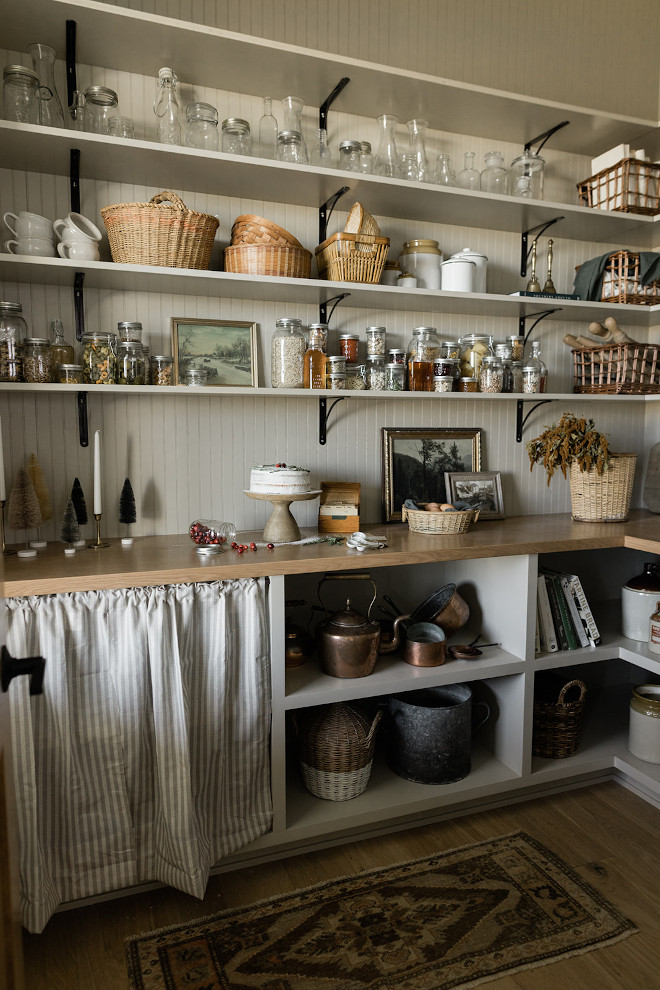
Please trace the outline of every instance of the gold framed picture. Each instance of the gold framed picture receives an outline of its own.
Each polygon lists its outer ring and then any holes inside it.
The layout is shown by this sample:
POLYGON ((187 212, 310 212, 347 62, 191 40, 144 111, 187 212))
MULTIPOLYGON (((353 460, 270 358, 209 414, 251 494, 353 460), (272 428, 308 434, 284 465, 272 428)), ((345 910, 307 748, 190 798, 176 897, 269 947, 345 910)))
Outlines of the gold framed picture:
POLYGON ((207 372, 207 385, 212 386, 235 387, 258 387, 257 340, 257 323, 237 321, 171 317, 171 336, 176 384, 183 384, 186 371, 190 368, 199 368, 207 372))
POLYGON ((504 512, 501 482, 501 475, 497 472, 469 472, 457 473, 447 472, 445 476, 445 484, 449 502, 461 501, 467 504, 469 508, 479 509, 479 520, 504 519, 504 512))

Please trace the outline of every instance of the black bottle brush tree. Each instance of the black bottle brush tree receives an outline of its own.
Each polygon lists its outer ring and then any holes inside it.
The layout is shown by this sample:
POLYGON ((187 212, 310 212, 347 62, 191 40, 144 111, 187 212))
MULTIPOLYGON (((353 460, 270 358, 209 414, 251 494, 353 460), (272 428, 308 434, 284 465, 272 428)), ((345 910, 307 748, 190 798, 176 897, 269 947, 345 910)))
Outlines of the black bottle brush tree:
POLYGON ((67 501, 62 521, 60 533, 60 540, 67 545, 67 550, 75 552, 75 544, 79 542, 80 538, 80 529, 73 499, 70 497, 67 501))
POLYGON ((25 531, 26 548, 17 552, 22 556, 36 556, 36 550, 28 548, 28 531, 38 527, 42 524, 43 520, 37 494, 26 467, 22 466, 18 471, 11 490, 8 505, 8 522, 13 529, 25 531))
POLYGON ((136 522, 136 503, 130 479, 127 476, 120 493, 118 519, 119 517, 119 523, 127 526, 126 537, 122 539, 122 543, 129 546, 132 541, 129 527, 136 522))
POLYGON ((79 527, 85 526, 88 522, 88 514, 84 492, 78 477, 74 477, 70 498, 73 504, 77 522, 79 527))
MULTIPOLYGON (((27 472, 34 489, 38 502, 42 518, 42 522, 46 522, 52 518, 52 509, 50 493, 41 468, 35 454, 31 454, 28 460, 27 467, 27 472)), ((39 531, 37 528, 37 540, 32 542, 32 547, 46 547, 46 542, 41 540, 39 531)))

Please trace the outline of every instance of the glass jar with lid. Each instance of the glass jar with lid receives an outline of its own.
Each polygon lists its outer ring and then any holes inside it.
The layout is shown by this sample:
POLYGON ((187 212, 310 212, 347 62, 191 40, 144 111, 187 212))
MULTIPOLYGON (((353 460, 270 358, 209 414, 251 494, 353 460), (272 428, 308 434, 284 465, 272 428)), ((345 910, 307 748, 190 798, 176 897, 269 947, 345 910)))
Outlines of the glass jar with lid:
POLYGON ((386 376, 384 355, 378 354, 368 354, 366 362, 366 373, 367 389, 372 390, 385 390, 386 386, 386 376))
POLYGON ((460 338, 460 370, 463 377, 478 377, 482 359, 486 356, 493 355, 493 336, 488 334, 469 334, 460 338))
POLYGON ((306 351, 303 357, 303 387, 313 389, 324 389, 326 385, 326 369, 327 359, 324 349, 325 342, 322 328, 310 328, 310 333, 306 351))
POLYGON ((83 368, 82 364, 70 363, 59 363, 56 368, 56 378, 59 384, 74 384, 83 385, 83 368))
POLYGON ((508 191, 508 171, 505 166, 502 153, 498 151, 490 151, 484 155, 485 163, 485 167, 481 173, 480 178, 480 190, 486 192, 506 195, 508 191))
POLYGON ((30 124, 40 124, 39 77, 32 69, 19 65, 6 65, 3 70, 3 115, 6 120, 30 124))
POLYGON ((293 130, 283 130, 278 133, 276 149, 276 157, 278 161, 299 164, 307 164, 307 156, 306 149, 301 132, 293 130))
POLYGON ((406 368, 404 363, 400 362, 389 362, 386 366, 386 380, 385 389, 392 391, 401 391, 405 390, 406 380, 406 368))
POLYGON ((503 373, 502 363, 498 357, 494 355, 485 355, 482 360, 479 372, 479 391, 483 393, 502 393, 503 373))
POLYGON ((402 348, 388 348, 388 358, 390 363, 397 363, 405 366, 406 362, 406 350, 402 348))
POLYGON ((150 384, 158 386, 170 386, 174 385, 174 358, 170 355, 153 355, 151 358, 151 369, 150 384))
POLYGON ((347 363, 356 363, 358 359, 359 341, 358 335, 354 333, 342 333, 339 337, 339 348, 340 352, 346 359, 347 363))
POLYGON ((191 365, 184 370, 182 384, 190 387, 201 386, 206 386, 208 381, 208 370, 199 366, 191 365))
POLYGON ((512 383, 512 393, 522 393, 523 390, 522 361, 511 361, 512 383))
POLYGON ((512 365, 513 363, 510 358, 504 358, 502 361, 502 393, 509 394, 514 392, 514 381, 512 365))
POLYGON ((326 373, 326 383, 325 387, 330 390, 345 390, 346 386, 346 372, 340 373, 330 371, 326 373))
POLYGON ((251 155, 251 135, 249 122, 241 118, 237 118, 232 117, 224 120, 222 126, 222 152, 237 155, 251 155))
POLYGON ((22 381, 22 346, 28 330, 27 324, 22 315, 22 307, 19 303, 7 301, 0 301, 0 381, 11 382, 22 381))
POLYGON ((356 140, 346 140, 339 143, 339 169, 350 172, 361 172, 361 142, 356 140))
POLYGON ((109 119, 115 115, 115 111, 118 105, 118 98, 116 92, 109 88, 97 85, 88 87, 85 91, 85 107, 84 111, 85 129, 89 133, 109 134, 109 119))
POLYGON ((355 364, 347 363, 346 368, 346 389, 357 390, 366 390, 367 386, 366 375, 366 369, 364 364, 355 364))
POLYGON ((23 373, 24 381, 30 383, 49 383, 53 381, 50 342, 47 338, 26 337, 23 346, 23 373))
POLYGON ((361 141, 360 168, 360 172, 363 174, 369 174, 373 173, 374 167, 374 158, 370 141, 361 141))
POLYGON ((303 359, 307 346, 301 320, 294 318, 281 318, 276 321, 276 328, 271 341, 271 387, 276 388, 303 388, 303 359))
POLYGON ((507 341, 511 346, 511 356, 513 361, 522 361, 524 354, 524 335, 512 335, 507 337, 507 341))
POLYGON ((142 326, 141 322, 122 321, 118 323, 118 332, 119 340, 125 342, 136 342, 140 343, 142 340, 142 326))
POLYGON ((117 338, 113 333, 101 331, 83 333, 82 342, 83 346, 82 357, 84 384, 116 384, 117 370, 117 338))
POLYGON ((380 355, 384 357, 386 352, 386 328, 382 326, 370 326, 366 328, 367 355, 380 355))
POLYGON ((441 340, 441 352, 443 357, 460 359, 461 348, 460 343, 458 340, 449 339, 441 340))
POLYGON ((408 387, 410 391, 433 391, 433 380, 434 364, 438 356, 440 347, 436 329, 431 327, 416 328, 408 357, 408 387))
POLYGON ((446 393, 453 392, 454 388, 453 389, 454 383, 453 376, 434 375, 433 382, 433 391, 437 392, 446 393))
POLYGON ((118 368, 117 383, 128 385, 145 385, 145 359, 142 344, 138 342, 121 341, 118 348, 118 368))
POLYGON ((495 342, 493 348, 495 355, 503 361, 506 360, 512 360, 512 347, 510 341, 500 342, 495 342))
POLYGON ((327 323, 310 323, 308 326, 308 330, 309 338, 313 334, 320 335, 322 344, 322 349, 324 354, 327 354, 328 327, 327 323))
POLYGON ((187 105, 186 110, 186 120, 185 143, 187 147, 216 152, 219 150, 218 117, 217 109, 208 103, 200 102, 195 102, 187 105))
POLYGON ((51 339, 51 359, 53 374, 55 378, 57 367, 61 364, 73 364, 75 356, 73 346, 64 340, 63 322, 59 319, 55 319, 50 322, 51 339))
POLYGON ((458 387, 458 391, 462 393, 478 393, 478 378, 474 376, 462 376, 459 380, 458 387))
POLYGON ((527 198, 543 199, 544 172, 545 160, 540 156, 531 151, 527 151, 514 159, 511 165, 509 182, 511 195, 527 198))
POLYGON ((346 364, 347 364, 345 355, 341 354, 339 355, 333 355, 328 357, 327 368, 327 374, 346 374, 346 364))

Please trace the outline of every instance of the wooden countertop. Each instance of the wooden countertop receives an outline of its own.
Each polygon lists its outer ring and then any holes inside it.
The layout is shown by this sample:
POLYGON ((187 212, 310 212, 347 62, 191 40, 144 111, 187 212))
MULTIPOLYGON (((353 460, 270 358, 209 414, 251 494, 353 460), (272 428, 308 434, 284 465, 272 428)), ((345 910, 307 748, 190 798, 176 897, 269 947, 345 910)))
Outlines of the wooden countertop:
MULTIPOLYGON (((574 523, 568 514, 523 516, 476 523, 466 534, 446 536, 411 533, 406 524, 370 525, 363 530, 388 537, 387 548, 362 552, 323 542, 297 546, 281 545, 270 551, 264 547, 240 555, 231 550, 209 557, 199 556, 187 534, 136 538, 132 546, 125 549, 117 538, 104 550, 81 549, 74 556, 66 556, 61 543, 51 543, 33 558, 4 557, 0 563, 2 597, 9 597, 238 578, 374 568, 438 561, 622 547, 660 554, 660 515, 635 509, 625 524, 574 523)), ((262 539, 262 533, 239 533, 242 543, 262 539)), ((303 531, 302 536, 316 535, 314 531, 303 531)))

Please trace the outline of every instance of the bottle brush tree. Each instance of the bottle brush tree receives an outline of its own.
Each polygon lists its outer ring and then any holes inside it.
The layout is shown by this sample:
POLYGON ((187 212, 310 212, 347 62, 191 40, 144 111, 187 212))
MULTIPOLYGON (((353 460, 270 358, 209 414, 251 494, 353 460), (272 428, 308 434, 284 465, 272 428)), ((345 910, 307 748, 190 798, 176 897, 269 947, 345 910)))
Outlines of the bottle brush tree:
POLYGON ((28 543, 27 531, 40 526, 43 521, 39 504, 38 498, 26 467, 22 466, 18 471, 11 490, 8 505, 8 523, 15 529, 24 530, 26 535, 26 548, 28 543))
POLYGON ((60 541, 71 547, 80 539, 80 530, 74 504, 71 496, 67 501, 61 526, 60 535, 60 541))
POLYGON ((76 477, 74 480, 70 496, 73 503, 77 519, 79 526, 83 526, 87 524, 88 520, 88 513, 84 493, 79 479, 76 477))
MULTIPOLYGON (((42 522, 46 522, 52 518, 52 509, 50 492, 47 485, 43 472, 35 454, 31 454, 26 465, 27 471, 35 491, 42 517, 42 522)), ((37 539, 41 540, 39 529, 37 529, 37 539)))
POLYGON ((134 494, 130 480, 127 476, 120 493, 119 504, 119 523, 127 526, 127 537, 130 532, 128 527, 136 522, 136 506, 134 494))

